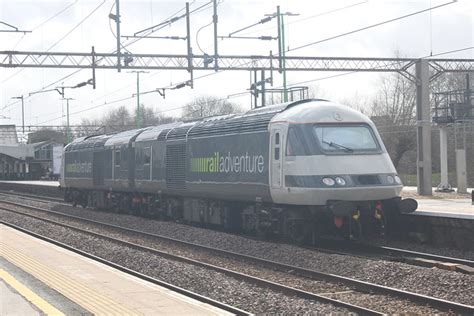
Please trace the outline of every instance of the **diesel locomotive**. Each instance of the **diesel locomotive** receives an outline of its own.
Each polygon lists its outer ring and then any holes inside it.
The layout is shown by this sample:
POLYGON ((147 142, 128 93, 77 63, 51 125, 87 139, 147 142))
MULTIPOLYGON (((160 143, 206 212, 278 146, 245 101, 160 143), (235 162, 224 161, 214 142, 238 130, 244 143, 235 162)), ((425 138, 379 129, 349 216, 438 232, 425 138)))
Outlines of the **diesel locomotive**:
POLYGON ((65 190, 65 200, 82 206, 163 218, 213 226, 250 233, 278 235, 296 241, 315 240, 322 234, 337 232, 351 238, 359 238, 370 233, 384 233, 395 214, 415 211, 417 204, 415 200, 400 198, 402 184, 373 122, 363 114, 348 107, 323 100, 310 99, 254 109, 242 114, 234 114, 210 117, 188 122, 178 122, 106 135, 89 136, 77 139, 64 148, 61 185, 65 190))

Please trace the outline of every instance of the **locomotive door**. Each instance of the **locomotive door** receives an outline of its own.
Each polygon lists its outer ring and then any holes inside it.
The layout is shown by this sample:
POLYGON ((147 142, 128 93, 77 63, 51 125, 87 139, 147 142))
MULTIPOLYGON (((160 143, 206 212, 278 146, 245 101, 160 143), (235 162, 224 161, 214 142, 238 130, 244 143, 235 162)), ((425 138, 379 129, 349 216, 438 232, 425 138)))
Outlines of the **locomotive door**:
POLYGON ((105 153, 104 151, 100 151, 98 152, 93 152, 92 167, 92 173, 93 183, 95 186, 104 185, 104 178, 105 172, 104 168, 105 164, 105 153))
POLYGON ((283 135, 282 130, 279 126, 271 129, 271 149, 270 156, 271 166, 270 170, 271 174, 270 176, 271 180, 271 187, 274 189, 278 189, 282 187, 282 177, 283 173, 282 166, 282 153, 283 135))

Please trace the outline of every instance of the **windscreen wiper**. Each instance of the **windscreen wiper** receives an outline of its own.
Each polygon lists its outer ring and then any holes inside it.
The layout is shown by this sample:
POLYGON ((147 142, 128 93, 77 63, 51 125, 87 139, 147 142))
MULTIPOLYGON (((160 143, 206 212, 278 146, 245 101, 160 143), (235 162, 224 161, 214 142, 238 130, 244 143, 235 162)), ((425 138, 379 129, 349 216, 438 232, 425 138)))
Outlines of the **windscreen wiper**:
POLYGON ((338 148, 342 149, 347 152, 352 152, 355 151, 351 148, 335 143, 331 141, 332 142, 322 141, 324 143, 332 147, 338 148))

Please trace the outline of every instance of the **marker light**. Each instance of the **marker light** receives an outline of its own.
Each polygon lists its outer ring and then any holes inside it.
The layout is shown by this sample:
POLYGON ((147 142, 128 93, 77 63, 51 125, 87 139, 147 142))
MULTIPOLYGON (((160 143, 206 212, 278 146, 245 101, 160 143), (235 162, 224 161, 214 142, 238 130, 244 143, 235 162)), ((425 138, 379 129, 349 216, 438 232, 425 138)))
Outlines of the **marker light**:
POLYGON ((395 180, 394 179, 391 175, 388 175, 387 178, 388 183, 390 184, 394 184, 395 180))
POLYGON ((335 180, 336 183, 341 186, 345 186, 346 185, 346 181, 341 177, 336 177, 335 180))
POLYGON ((322 181, 326 186, 334 186, 335 184, 335 183, 334 179, 327 177, 325 178, 323 178, 322 181))
POLYGON ((402 182, 399 176, 397 175, 395 175, 394 178, 396 183, 398 184, 402 184, 402 182))

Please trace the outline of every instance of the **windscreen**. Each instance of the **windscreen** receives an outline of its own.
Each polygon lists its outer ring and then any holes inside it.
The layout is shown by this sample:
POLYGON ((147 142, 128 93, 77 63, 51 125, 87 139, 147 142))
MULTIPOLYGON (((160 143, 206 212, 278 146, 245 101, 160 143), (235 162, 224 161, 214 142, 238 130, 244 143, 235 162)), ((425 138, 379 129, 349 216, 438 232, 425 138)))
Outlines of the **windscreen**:
POLYGON ((313 130, 317 137, 320 146, 324 152, 345 152, 349 153, 356 152, 379 151, 379 146, 377 141, 375 138, 373 133, 368 125, 314 125, 313 130))
POLYGON ((345 154, 374 152, 379 152, 381 148, 370 126, 362 124, 293 124, 289 126, 286 148, 286 156, 302 156, 324 154, 345 154))

